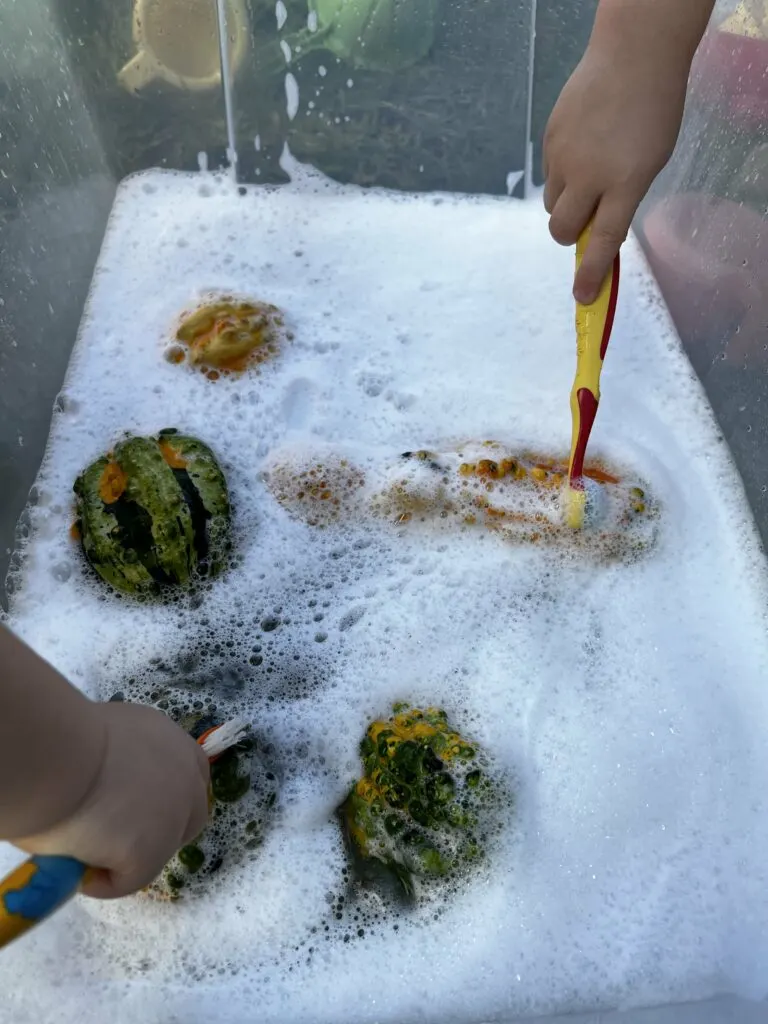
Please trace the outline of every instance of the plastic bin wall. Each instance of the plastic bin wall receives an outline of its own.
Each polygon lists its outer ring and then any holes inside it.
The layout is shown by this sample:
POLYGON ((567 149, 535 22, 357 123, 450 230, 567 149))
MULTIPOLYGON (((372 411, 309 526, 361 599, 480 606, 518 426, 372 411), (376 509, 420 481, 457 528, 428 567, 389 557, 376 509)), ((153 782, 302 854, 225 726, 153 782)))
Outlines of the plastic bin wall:
POLYGON ((693 66, 686 116, 676 153, 643 204, 635 226, 692 364, 707 391, 725 438, 737 461, 764 544, 768 549, 768 0, 750 0, 719 5, 693 66))
POLYGON ((45 446, 52 408, 64 375, 115 190, 86 99, 73 72, 70 59, 51 12, 43 3, 1 0, 0 5, 0 581, 4 576, 14 539, 14 527, 27 500, 45 446))
MULTIPOLYGON (((14 547, 14 531, 43 455, 52 405, 57 401, 118 180, 144 167, 217 168, 233 160, 242 182, 285 181, 279 161, 284 148, 340 181, 410 190, 447 190, 521 195, 527 158, 534 184, 540 182, 541 140, 551 105, 586 45, 597 0, 423 0, 434 20, 408 20, 416 4, 397 0, 405 29, 386 57, 343 37, 320 49, 323 26, 308 18, 303 0, 162 0, 0 0, 0 581, 14 547)), ((739 466, 763 537, 768 536, 768 0, 721 3, 695 64, 685 124, 675 156, 640 210, 636 226, 691 361, 706 387, 739 466)), ((766 1008, 724 1000, 702 1006, 569 1018, 579 1024, 689 1024, 757 1023, 768 1019, 766 1008)))

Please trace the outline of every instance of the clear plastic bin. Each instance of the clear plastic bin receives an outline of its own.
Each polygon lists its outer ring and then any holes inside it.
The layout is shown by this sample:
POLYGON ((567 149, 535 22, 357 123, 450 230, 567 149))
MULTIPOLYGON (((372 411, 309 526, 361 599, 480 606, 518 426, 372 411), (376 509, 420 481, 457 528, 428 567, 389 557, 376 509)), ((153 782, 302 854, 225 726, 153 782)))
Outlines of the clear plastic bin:
MULTIPOLYGON (((51 414, 67 365, 118 180, 139 169, 232 166, 243 182, 279 183, 285 179, 278 162, 284 147, 338 181, 395 189, 520 195, 540 183, 541 136, 552 104, 587 42, 596 0, 510 0, 493 3, 443 0, 435 32, 416 24, 387 58, 352 47, 341 61, 298 34, 304 23, 295 4, 261 4, 254 0, 134 0, 0 0, 0 580, 8 567, 16 528, 43 454, 51 414), (295 107, 295 86, 313 101, 295 107), (279 44, 288 34, 294 43, 291 53, 279 44)), ((695 61, 685 122, 675 155, 643 204, 635 225, 687 353, 709 396, 738 465, 762 538, 768 540, 768 6, 765 0, 730 1, 719 6, 695 61)), ((567 1018, 579 1024, 740 1024, 768 1020, 768 1008, 724 999, 707 1004, 567 1018)))

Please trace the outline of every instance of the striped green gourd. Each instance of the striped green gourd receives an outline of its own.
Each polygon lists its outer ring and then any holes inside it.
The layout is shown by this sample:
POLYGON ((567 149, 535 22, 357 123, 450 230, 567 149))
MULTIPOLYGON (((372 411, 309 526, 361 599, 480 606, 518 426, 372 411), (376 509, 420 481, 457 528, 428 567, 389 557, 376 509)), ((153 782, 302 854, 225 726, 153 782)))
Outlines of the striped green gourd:
POLYGON ((211 449, 198 439, 167 428, 154 437, 129 436, 117 444, 111 452, 92 463, 75 481, 77 519, 74 532, 79 536, 86 559, 101 578, 117 590, 130 595, 152 595, 168 588, 189 586, 196 577, 213 577, 223 568, 230 545, 230 502, 225 478, 211 449))

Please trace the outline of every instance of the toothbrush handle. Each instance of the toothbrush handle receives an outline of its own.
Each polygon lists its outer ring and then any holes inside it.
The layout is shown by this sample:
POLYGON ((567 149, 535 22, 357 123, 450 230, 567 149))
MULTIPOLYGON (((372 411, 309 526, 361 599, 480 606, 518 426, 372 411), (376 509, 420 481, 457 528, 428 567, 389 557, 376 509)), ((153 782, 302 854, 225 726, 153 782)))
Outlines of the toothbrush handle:
POLYGON ((0 948, 10 943, 57 910, 78 893, 88 868, 75 859, 63 856, 35 856, 29 858, 0 882, 0 948))
MULTIPOLYGON (((77 894, 89 868, 71 857, 50 855, 33 855, 0 881, 0 950, 57 910, 77 894)), ((209 760, 212 764, 227 747, 236 743, 247 726, 241 719, 207 730, 197 741, 209 756, 209 760), (225 737, 223 746, 212 741, 213 734, 219 733, 225 737)), ((209 811, 213 805, 212 791, 209 784, 209 811)))
MULTIPOLYGON (((577 368, 571 393, 572 439, 569 467, 569 481, 579 480, 583 475, 584 457, 600 399, 600 376, 613 325, 618 296, 620 272, 620 258, 618 253, 595 301, 591 305, 576 304, 577 368)), ((576 249, 576 267, 580 267, 591 231, 591 222, 579 238, 576 249)))
MULTIPOLYGON (((620 256, 617 254, 594 302, 589 305, 576 303, 577 365, 576 384, 581 387, 589 387, 599 401, 599 384, 601 371, 612 330, 617 302, 620 271, 620 256)), ((580 268, 589 240, 592 225, 588 225, 578 240, 576 248, 576 270, 580 268)))

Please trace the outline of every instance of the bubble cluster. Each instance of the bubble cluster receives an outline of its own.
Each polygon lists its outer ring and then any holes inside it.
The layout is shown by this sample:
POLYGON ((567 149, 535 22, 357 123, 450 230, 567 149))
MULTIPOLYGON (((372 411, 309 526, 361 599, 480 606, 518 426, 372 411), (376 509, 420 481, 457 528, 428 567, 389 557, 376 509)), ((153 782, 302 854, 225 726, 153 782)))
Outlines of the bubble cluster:
POLYGON ((485 857, 491 836, 501 828, 494 815, 504 803, 512 807, 512 795, 503 795, 499 783, 495 784, 483 751, 472 741, 455 731, 442 708, 415 709, 402 702, 394 706, 392 717, 370 723, 360 747, 364 770, 339 810, 349 849, 360 874, 381 872, 382 867, 395 876, 406 895, 417 899, 423 888, 468 872, 485 857))
MULTIPOLYGON (((708 408, 662 312, 635 242, 625 245, 621 296, 589 461, 621 481, 605 485, 580 550, 567 542, 503 543, 492 509, 514 514, 557 516, 559 464, 541 457, 567 450, 573 357, 572 255, 550 243, 539 203, 465 197, 411 197, 340 187, 287 161, 293 183, 278 189, 238 188, 225 176, 152 172, 121 184, 33 498, 21 521, 12 569, 10 626, 92 697, 145 701, 183 721, 245 716, 256 744, 251 778, 255 813, 235 817, 213 837, 229 856, 190 897, 170 902, 139 897, 107 904, 77 900, 2 955, 0 1018, 20 1024, 51 1020, 192 1020, 383 1024, 428 1017, 477 1020, 701 998, 726 989, 764 997, 768 947, 767 790, 768 674, 765 567, 738 478, 708 408), (494 781, 514 794, 476 870, 449 879, 409 907, 385 876, 360 882, 343 841, 337 811, 363 773, 359 742, 398 703, 442 708, 455 729, 485 750, 494 781), (91 574, 68 530, 76 512, 72 481, 126 433, 146 438, 171 425, 211 446, 225 476, 231 500, 231 551, 225 571, 172 601, 138 600, 116 594, 91 574), (260 368, 209 379, 166 361, 162 351, 181 315, 212 295, 245 297, 282 310, 295 338, 260 368), (642 550, 601 557, 623 513, 642 550)), ((0 846, 2 867, 20 856, 0 846)))
POLYGON ((646 553, 656 540, 659 506, 638 481, 626 481, 600 464, 587 465, 585 472, 590 489, 590 512, 581 531, 570 528, 564 520, 561 498, 567 483, 567 462, 513 449, 494 441, 468 442, 455 451, 410 450, 395 458, 382 456, 365 472, 355 464, 354 456, 327 452, 314 458, 303 451, 275 452, 265 470, 266 482, 281 505, 313 526, 343 523, 347 528, 365 517, 379 517, 399 526, 424 523, 454 532, 480 526, 511 542, 561 548, 587 556, 628 559, 646 553))
POLYGON ((167 360, 175 365, 187 359, 190 365, 199 369, 212 381, 218 380, 221 374, 240 373, 277 355, 282 342, 292 336, 285 331, 283 314, 273 305, 225 296, 215 298, 211 297, 192 313, 183 316, 175 336, 176 343, 167 348, 165 354, 167 360))

